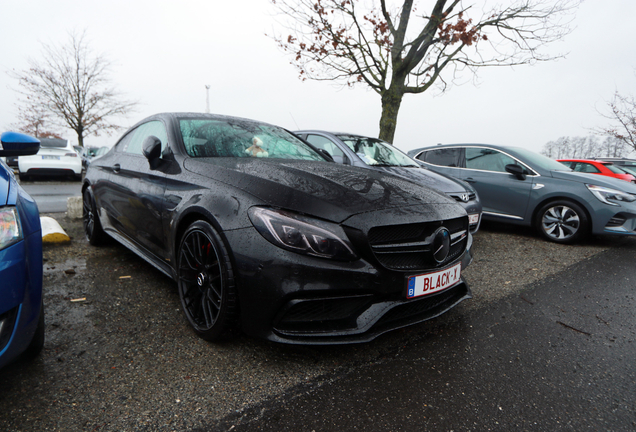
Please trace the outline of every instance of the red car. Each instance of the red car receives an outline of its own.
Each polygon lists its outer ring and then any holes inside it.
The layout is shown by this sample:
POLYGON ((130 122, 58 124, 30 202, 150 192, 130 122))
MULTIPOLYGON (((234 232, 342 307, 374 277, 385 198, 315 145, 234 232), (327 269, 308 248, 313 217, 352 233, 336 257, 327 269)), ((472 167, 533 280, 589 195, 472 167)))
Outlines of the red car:
POLYGON ((610 162, 597 160, 575 159, 559 159, 558 161, 577 172, 598 174, 636 183, 636 177, 610 162))

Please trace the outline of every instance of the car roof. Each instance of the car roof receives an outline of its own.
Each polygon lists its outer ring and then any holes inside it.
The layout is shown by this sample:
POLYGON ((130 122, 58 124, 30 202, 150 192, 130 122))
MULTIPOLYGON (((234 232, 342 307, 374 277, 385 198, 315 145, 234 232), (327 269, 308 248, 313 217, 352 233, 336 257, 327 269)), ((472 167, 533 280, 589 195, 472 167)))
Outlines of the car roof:
POLYGON ((411 150, 411 152, 418 152, 426 150, 430 150, 442 148, 465 147, 484 147, 502 150, 509 150, 522 149, 522 147, 516 146, 499 145, 495 144, 475 143, 455 143, 451 144, 438 144, 436 145, 423 147, 411 150))
POLYGON ((292 131, 297 134, 301 133, 305 134, 310 133, 316 133, 332 135, 336 136, 339 135, 343 135, 359 137, 364 138, 374 138, 358 134, 345 132, 337 132, 324 130, 314 129, 302 129, 304 130, 300 130, 292 131))
POLYGON ((613 165, 612 161, 608 161, 589 159, 583 159, 567 158, 563 158, 561 159, 557 159, 557 161, 563 161, 578 162, 593 163, 605 165, 613 165))
POLYGON ((250 123, 263 125, 274 126, 274 125, 264 122, 247 118, 246 118, 208 113, 192 112, 160 112, 143 119, 138 122, 129 129, 130 130, 146 122, 157 119, 167 119, 171 120, 184 119, 208 119, 215 120, 238 121, 250 122, 250 123))
POLYGON ((629 161, 636 162, 636 159, 627 158, 623 157, 595 157, 591 159, 597 160, 614 161, 629 161))

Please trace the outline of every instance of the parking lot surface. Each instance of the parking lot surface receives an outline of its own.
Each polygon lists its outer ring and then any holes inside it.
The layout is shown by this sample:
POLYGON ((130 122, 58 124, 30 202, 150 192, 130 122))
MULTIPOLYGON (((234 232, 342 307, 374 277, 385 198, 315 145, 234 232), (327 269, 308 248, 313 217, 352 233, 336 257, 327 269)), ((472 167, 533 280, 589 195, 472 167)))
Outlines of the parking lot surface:
POLYGON ((201 430, 263 431, 477 431, 636 431, 636 368, 632 365, 636 354, 636 301, 634 282, 635 246, 611 249, 570 267, 519 294, 506 297, 480 310, 462 314, 462 318, 437 324, 432 332, 419 334, 391 354, 378 361, 362 365, 344 376, 338 376, 322 385, 305 388, 278 401, 270 401, 201 430))
POLYGON ((400 354, 414 340, 430 345, 429 349, 439 349, 434 336, 443 327, 462 320, 466 314, 484 312, 498 301, 529 289, 550 277, 611 248, 635 248, 635 239, 593 239, 579 246, 563 246, 545 242, 528 231, 485 226, 475 237, 475 261, 465 274, 475 297, 438 319, 385 335, 368 344, 332 347, 303 347, 280 345, 240 336, 224 344, 211 344, 198 339, 191 330, 182 312, 175 284, 117 242, 101 248, 90 247, 84 239, 80 220, 69 220, 62 213, 55 216, 71 237, 70 244, 46 246, 44 267, 47 340, 42 355, 31 363, 12 365, 0 371, 0 430, 40 431, 53 430, 192 430, 228 430, 231 422, 264 403, 273 403, 308 387, 314 388, 400 354))

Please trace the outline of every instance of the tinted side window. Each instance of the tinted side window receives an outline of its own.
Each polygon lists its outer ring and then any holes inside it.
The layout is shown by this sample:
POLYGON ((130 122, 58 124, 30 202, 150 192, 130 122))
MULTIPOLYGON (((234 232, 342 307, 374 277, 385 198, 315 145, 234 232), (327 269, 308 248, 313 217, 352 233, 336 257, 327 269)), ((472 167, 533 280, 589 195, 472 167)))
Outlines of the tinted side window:
POLYGON ((162 143, 162 151, 164 150, 167 144, 167 135, 165 127, 161 121, 151 121, 141 125, 129 134, 130 137, 123 150, 127 153, 137 154, 142 155, 142 144, 146 137, 153 135, 160 139, 162 143))
POLYGON ((452 167, 462 167, 461 158, 462 153, 460 148, 442 148, 444 149, 439 149, 427 151, 422 153, 418 156, 418 159, 422 160, 435 165, 445 166, 452 167))
POLYGON ((466 148, 466 168, 498 172, 505 172, 505 166, 509 164, 514 164, 517 162, 514 159, 498 151, 492 149, 478 148, 466 148))
MULTIPOLYGON (((134 130, 123 137, 116 145, 116 150, 120 152, 124 152, 134 134, 134 130)), ((98 149, 97 148, 95 149, 90 151, 91 155, 91 156, 95 156, 95 154, 98 149)))
POLYGON ((330 140, 324 137, 317 135, 313 135, 309 134, 311 135, 307 135, 306 141, 318 148, 326 150, 330 155, 334 156, 338 156, 344 159, 345 154, 339 147, 330 140))
POLYGON ((589 173, 598 173, 601 171, 591 164, 587 163, 578 162, 574 168, 575 173, 576 172, 589 173))

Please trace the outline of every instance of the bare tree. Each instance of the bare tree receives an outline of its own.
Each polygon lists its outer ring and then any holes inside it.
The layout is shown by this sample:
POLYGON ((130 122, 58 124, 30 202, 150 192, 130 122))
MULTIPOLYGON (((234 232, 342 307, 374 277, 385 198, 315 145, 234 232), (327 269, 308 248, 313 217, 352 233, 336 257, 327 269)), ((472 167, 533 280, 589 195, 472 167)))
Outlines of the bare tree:
POLYGON ((596 136, 589 136, 587 137, 561 137, 555 141, 551 141, 545 144, 540 153, 554 159, 574 158, 581 159, 588 159, 598 157, 624 157, 628 155, 631 149, 622 141, 615 137, 606 135, 602 141, 596 136))
POLYGON ((543 54, 540 49, 547 44, 560 39, 570 31, 566 18, 581 0, 517 0, 505 2, 480 13, 465 0, 436 0, 427 2, 429 13, 422 12, 412 0, 403 0, 401 7, 390 9, 385 0, 373 0, 370 7, 365 7, 369 2, 350 0, 271 0, 279 12, 287 17, 284 24, 290 35, 275 37, 280 46, 293 56, 292 63, 298 68, 301 79, 340 81, 350 86, 361 84, 368 86, 380 95, 382 107, 380 123, 380 138, 392 142, 396 128, 398 113, 404 95, 423 93, 436 83, 443 92, 461 70, 468 69, 475 73, 478 67, 519 65, 558 58, 543 54))
POLYGON ((597 132, 613 137, 630 147, 630 149, 636 151, 636 98, 630 95, 624 96, 616 91, 613 98, 608 104, 611 114, 603 115, 612 121, 613 125, 607 128, 598 128, 597 132))
POLYGON ((77 135, 79 145, 83 146, 85 137, 93 135, 97 136, 104 132, 109 134, 120 128, 110 120, 114 117, 124 115, 131 111, 137 103, 120 100, 120 95, 112 87, 108 76, 110 64, 104 56, 92 53, 83 34, 71 34, 67 44, 60 46, 44 46, 42 57, 38 60, 29 59, 29 69, 11 74, 18 80, 19 87, 18 92, 24 97, 21 101, 20 120, 24 123, 29 121, 24 115, 33 111, 32 107, 36 104, 42 107, 36 111, 45 113, 45 118, 50 117, 56 125, 72 129, 77 135))
POLYGON ((11 128, 16 130, 36 137, 49 138, 62 138, 59 132, 49 127, 52 123, 51 118, 51 112, 45 108, 44 104, 39 101, 28 98, 17 105, 19 122, 11 124, 11 128))

